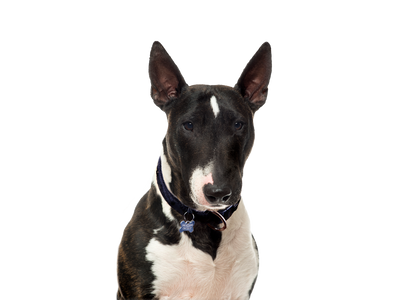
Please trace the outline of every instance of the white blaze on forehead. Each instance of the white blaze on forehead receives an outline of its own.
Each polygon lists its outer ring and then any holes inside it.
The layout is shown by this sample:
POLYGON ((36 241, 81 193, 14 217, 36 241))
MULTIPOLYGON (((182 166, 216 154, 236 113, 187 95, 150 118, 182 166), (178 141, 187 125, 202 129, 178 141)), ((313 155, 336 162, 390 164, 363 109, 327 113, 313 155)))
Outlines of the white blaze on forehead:
POLYGON ((210 101, 211 107, 215 116, 215 118, 216 118, 220 110, 219 109, 219 105, 218 105, 216 97, 213 95, 210 99, 210 101))

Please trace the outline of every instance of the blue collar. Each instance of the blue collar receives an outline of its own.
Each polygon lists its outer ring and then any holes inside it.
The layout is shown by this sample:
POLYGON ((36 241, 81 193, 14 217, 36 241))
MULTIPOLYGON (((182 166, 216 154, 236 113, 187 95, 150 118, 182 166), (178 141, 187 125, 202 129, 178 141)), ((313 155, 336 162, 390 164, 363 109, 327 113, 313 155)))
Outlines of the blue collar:
POLYGON ((211 222, 218 224, 224 223, 224 228, 216 228, 215 226, 209 225, 212 229, 220 231, 226 229, 226 222, 236 210, 240 202, 230 206, 223 210, 219 210, 218 212, 210 211, 200 211, 194 210, 190 208, 185 205, 180 201, 170 192, 165 183, 162 172, 161 163, 161 157, 158 162, 157 171, 157 183, 160 191, 163 197, 168 204, 178 213, 183 216, 187 213, 192 214, 196 217, 204 218, 214 220, 211 222), (220 219, 217 221, 213 221, 216 220, 215 215, 220 219))

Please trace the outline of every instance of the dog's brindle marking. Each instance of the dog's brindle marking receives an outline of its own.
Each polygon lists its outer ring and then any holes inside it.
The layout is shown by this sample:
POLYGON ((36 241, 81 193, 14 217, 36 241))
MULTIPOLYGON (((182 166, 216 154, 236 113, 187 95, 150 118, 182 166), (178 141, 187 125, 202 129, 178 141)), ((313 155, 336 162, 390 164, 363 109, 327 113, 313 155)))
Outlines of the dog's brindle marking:
POLYGON ((250 223, 242 200, 233 215, 227 221, 227 228, 223 233, 212 229, 206 224, 218 222, 217 217, 198 217, 195 211, 218 210, 236 204, 240 199, 244 164, 250 153, 254 140, 253 115, 266 101, 271 70, 271 50, 268 43, 263 44, 247 65, 234 88, 225 86, 187 85, 176 65, 160 43, 154 42, 150 55, 149 72, 152 86, 151 95, 155 103, 166 113, 168 120, 168 130, 164 140, 161 160, 163 177, 167 187, 183 204, 194 211, 195 223, 193 232, 179 232, 179 224, 184 217, 169 206, 161 194, 155 176, 150 189, 139 202, 131 220, 125 229, 119 250, 118 263, 118 277, 119 287, 117 299, 153 299, 242 300, 250 297, 258 273, 258 251, 250 230, 250 223))

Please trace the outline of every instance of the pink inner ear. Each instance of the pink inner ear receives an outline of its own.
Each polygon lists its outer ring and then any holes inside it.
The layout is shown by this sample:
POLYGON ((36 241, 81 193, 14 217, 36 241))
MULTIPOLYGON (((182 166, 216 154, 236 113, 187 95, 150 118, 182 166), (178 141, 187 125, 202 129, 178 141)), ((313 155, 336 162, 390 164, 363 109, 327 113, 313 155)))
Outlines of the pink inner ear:
POLYGON ((178 93, 177 92, 176 88, 173 87, 175 86, 171 86, 171 85, 167 87, 167 95, 168 99, 175 98, 176 98, 178 93))

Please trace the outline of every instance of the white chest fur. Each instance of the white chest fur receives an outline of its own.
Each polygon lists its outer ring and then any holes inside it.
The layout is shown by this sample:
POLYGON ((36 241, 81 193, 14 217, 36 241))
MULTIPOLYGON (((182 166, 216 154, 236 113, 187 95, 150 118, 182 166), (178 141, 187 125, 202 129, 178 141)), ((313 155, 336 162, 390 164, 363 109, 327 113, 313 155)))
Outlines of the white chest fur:
POLYGON ((258 258, 250 231, 250 224, 248 216, 242 201, 237 210, 227 222, 228 229, 222 233, 222 237, 215 261, 211 256, 193 247, 191 240, 186 234, 182 233, 180 243, 172 246, 160 244, 154 237, 146 248, 147 254, 146 258, 153 263, 152 270, 156 278, 153 293, 162 300, 172 299, 213 300, 248 300, 248 293, 257 274, 258 268, 258 258))

